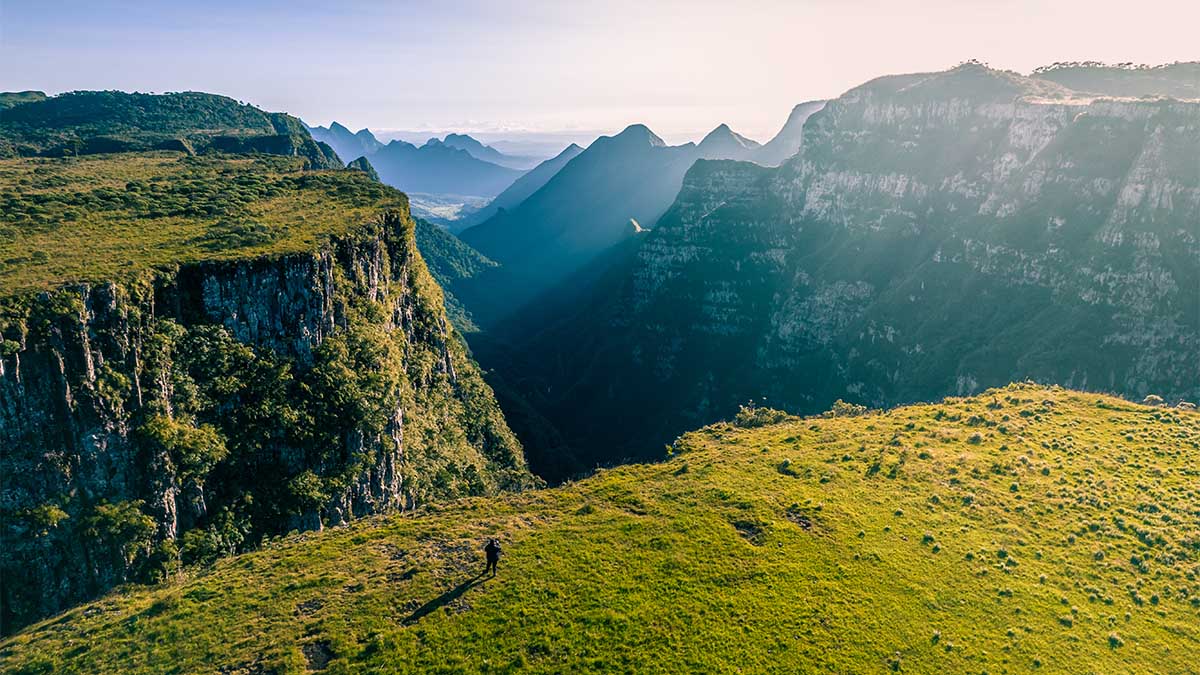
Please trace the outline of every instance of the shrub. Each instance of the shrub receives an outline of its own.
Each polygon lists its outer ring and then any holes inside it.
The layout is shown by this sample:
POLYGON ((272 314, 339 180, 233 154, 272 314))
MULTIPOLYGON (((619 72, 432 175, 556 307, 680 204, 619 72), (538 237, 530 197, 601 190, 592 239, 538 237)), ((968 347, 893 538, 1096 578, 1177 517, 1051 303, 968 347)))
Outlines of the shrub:
POLYGON ((131 567, 139 560, 151 554, 152 540, 156 527, 154 519, 141 511, 144 502, 139 500, 112 503, 104 502, 97 504, 89 515, 85 517, 83 531, 86 536, 109 548, 119 555, 126 565, 131 567))
POLYGON ((848 403, 839 398, 834 403, 830 409, 819 416, 823 418, 850 417, 862 416, 866 414, 870 411, 866 406, 857 404, 848 403))
POLYGON ((745 428, 755 428, 780 423, 792 417, 784 411, 758 405, 751 401, 741 406, 733 421, 734 426, 745 428))

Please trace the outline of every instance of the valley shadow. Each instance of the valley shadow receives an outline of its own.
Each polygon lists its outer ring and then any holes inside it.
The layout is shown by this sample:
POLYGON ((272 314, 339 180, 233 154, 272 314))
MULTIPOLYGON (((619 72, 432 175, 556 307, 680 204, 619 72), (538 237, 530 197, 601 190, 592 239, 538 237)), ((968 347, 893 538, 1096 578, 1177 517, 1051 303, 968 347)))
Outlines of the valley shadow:
POLYGON ((482 572, 465 581, 419 607, 403 620, 403 625, 411 625, 436 610, 455 600, 472 588, 481 584, 489 578, 482 572))

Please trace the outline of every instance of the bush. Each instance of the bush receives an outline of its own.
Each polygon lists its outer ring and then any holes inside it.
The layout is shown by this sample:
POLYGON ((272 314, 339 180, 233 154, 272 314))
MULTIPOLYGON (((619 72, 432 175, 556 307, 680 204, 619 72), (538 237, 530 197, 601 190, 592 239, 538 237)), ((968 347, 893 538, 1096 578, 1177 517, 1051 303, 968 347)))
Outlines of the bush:
POLYGON ((151 554, 152 540, 156 527, 154 519, 141 511, 144 503, 140 500, 111 503, 106 502, 98 503, 84 521, 84 534, 88 537, 118 553, 126 565, 131 567, 139 560, 151 554))
POLYGON ((785 421, 792 417, 784 411, 763 406, 759 407, 751 401, 741 406, 733 421, 734 426, 745 428, 753 428, 777 424, 785 421))
POLYGON ((853 417, 865 415, 869 412, 869 408, 863 405, 848 403, 839 398, 834 403, 830 409, 819 416, 823 418, 848 417, 853 417))

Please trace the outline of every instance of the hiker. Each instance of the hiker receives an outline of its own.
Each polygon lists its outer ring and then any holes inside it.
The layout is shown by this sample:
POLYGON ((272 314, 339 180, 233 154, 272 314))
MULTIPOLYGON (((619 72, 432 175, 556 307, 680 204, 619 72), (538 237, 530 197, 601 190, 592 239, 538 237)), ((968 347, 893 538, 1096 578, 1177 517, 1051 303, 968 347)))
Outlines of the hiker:
POLYGON ((490 574, 493 578, 496 574, 497 566, 501 551, 501 548, 496 538, 490 538, 487 544, 484 548, 487 563, 486 572, 490 574))

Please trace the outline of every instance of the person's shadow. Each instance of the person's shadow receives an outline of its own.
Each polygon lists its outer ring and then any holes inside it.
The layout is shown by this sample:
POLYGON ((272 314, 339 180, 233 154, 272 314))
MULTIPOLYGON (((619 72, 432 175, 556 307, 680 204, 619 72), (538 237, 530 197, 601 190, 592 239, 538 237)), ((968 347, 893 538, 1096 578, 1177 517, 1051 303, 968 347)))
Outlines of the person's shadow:
POLYGON ((444 606, 458 598, 475 586, 480 585, 489 578, 486 573, 482 572, 415 609, 402 623, 406 625, 413 624, 437 609, 444 606))

